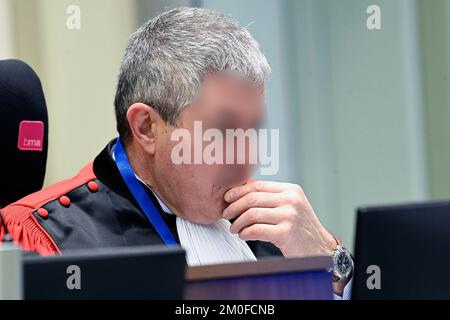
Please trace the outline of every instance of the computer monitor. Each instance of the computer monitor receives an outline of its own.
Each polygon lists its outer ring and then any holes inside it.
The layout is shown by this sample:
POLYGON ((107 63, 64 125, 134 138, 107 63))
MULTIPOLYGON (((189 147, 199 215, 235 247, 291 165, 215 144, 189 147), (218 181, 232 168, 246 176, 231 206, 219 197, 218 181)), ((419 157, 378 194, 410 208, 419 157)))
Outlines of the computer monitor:
POLYGON ((332 265, 331 256, 318 256, 316 257, 288 258, 277 257, 261 259, 257 261, 188 267, 187 271, 184 298, 188 300, 317 300, 329 300, 333 299, 332 279, 329 270, 332 265))
POLYGON ((182 299, 186 264, 184 250, 177 246, 143 246, 134 247, 109 248, 66 252, 63 256, 42 257, 38 256, 24 256, 24 291, 25 299, 178 299, 182 299))
POLYGON ((352 299, 450 299, 450 278, 449 274, 450 256, 450 201, 434 202, 360 208, 357 211, 357 221, 355 245, 355 269, 352 295, 352 299))

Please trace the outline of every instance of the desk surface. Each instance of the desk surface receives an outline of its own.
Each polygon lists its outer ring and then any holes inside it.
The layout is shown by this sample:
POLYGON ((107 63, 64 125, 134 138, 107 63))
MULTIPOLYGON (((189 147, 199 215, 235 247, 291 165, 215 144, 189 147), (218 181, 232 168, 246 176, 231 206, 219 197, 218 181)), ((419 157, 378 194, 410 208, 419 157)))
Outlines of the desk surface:
POLYGON ((215 279, 231 278, 246 276, 283 273, 304 272, 308 271, 327 270, 332 266, 332 262, 331 257, 325 256, 312 256, 314 257, 290 258, 282 258, 278 257, 274 258, 267 258, 256 261, 224 264, 199 266, 190 267, 187 269, 186 278, 187 281, 195 281, 215 279))
POLYGON ((328 271, 332 263, 331 257, 318 257, 292 258, 268 258, 250 262, 190 267, 187 269, 185 286, 184 299, 191 300, 203 299, 208 300, 276 300, 283 299, 288 300, 311 299, 332 299, 332 279, 328 271))

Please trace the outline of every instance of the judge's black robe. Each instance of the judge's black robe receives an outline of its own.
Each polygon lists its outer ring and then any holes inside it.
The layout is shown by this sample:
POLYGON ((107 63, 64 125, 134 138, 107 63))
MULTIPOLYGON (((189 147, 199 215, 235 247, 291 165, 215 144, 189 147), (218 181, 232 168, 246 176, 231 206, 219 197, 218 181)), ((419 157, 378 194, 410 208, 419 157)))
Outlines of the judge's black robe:
MULTIPOLYGON (((111 155, 111 150, 115 143, 113 139, 91 163, 81 170, 79 174, 71 179, 56 184, 22 199, 4 208, 2 212, 6 222, 8 230, 14 239, 25 250, 34 251, 43 255, 61 254, 72 249, 151 245, 161 245, 163 242, 134 199, 123 180, 111 155)), ((283 254, 272 243, 257 241, 247 241, 248 245, 257 258, 268 256, 278 256, 283 254)), ((145 187, 150 198, 156 206, 167 225, 179 244, 176 226, 176 216, 165 213, 152 192, 145 187)), ((4 235, 3 229, 0 238, 4 235)))

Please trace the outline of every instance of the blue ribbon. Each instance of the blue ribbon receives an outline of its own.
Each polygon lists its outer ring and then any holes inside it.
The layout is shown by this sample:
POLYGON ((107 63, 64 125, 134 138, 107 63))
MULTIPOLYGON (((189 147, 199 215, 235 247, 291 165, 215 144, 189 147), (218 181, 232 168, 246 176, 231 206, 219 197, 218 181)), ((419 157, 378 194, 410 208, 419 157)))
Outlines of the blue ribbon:
POLYGON ((160 237, 166 245, 176 245, 177 243, 169 229, 164 221, 155 205, 148 195, 141 183, 137 178, 130 164, 126 153, 123 147, 119 137, 114 148, 114 153, 116 160, 117 167, 129 190, 146 216, 157 232, 160 237))

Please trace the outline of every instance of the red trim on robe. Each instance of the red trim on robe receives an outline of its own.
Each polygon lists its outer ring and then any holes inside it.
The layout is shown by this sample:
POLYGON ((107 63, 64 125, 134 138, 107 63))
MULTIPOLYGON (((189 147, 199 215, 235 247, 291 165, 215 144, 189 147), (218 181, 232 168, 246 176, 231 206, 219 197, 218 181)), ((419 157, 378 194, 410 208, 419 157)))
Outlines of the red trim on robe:
MULTIPOLYGON (((92 162, 85 167, 74 177, 68 180, 62 181, 30 195, 2 209, 2 214, 6 222, 6 225, 12 237, 13 241, 19 245, 24 251, 34 251, 41 255, 49 255, 62 254, 54 240, 38 222, 32 214, 34 212, 46 204, 61 197, 74 189, 91 181, 96 179, 93 169, 93 164, 92 162)), ((4 230, 0 226, 0 239, 4 238, 4 230)))

